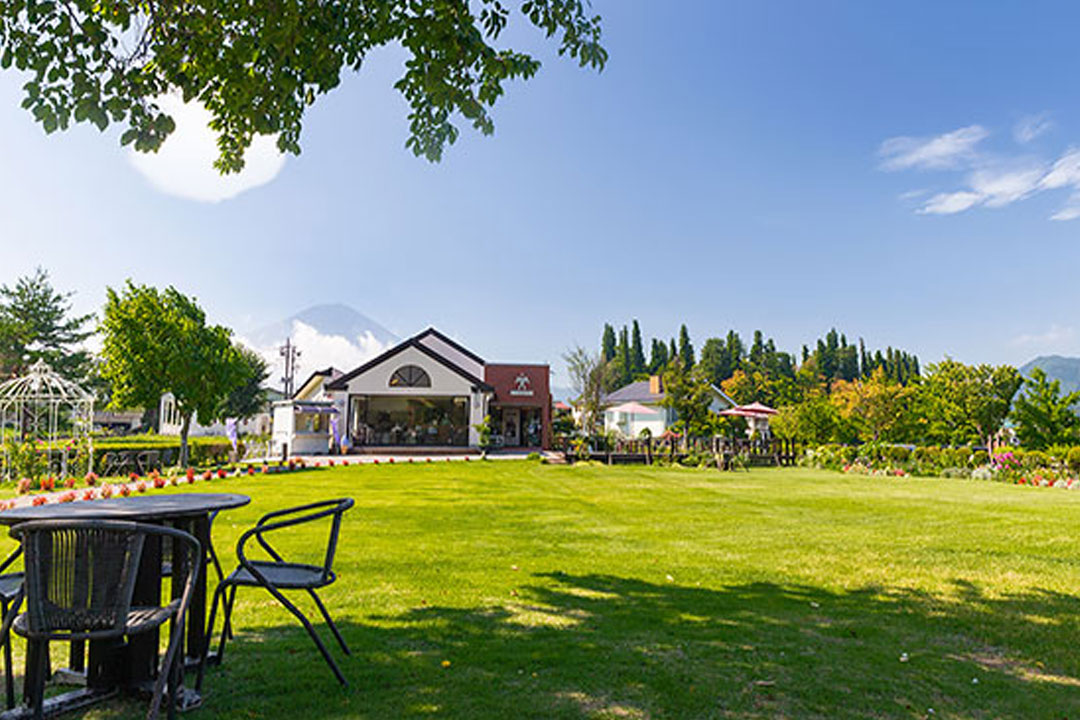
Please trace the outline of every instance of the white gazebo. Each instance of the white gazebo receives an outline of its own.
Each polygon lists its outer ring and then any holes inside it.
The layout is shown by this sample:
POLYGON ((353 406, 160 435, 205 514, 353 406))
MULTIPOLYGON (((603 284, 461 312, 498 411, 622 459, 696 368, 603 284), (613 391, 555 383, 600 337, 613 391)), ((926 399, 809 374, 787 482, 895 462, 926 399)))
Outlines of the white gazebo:
POLYGON ((5 440, 0 458, 0 478, 10 480, 11 471, 8 440, 16 442, 41 442, 48 459, 49 470, 62 476, 77 472, 89 472, 92 468, 92 432, 94 396, 75 383, 60 376, 44 360, 38 360, 31 365, 26 374, 0 383, 0 437, 5 440), (85 452, 85 468, 74 466, 85 452))

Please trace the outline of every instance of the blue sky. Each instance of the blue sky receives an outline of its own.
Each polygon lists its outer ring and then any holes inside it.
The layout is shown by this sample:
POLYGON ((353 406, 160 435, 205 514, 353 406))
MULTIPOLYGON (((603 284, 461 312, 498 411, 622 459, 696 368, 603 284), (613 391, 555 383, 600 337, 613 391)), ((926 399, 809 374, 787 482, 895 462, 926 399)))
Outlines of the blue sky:
MULTIPOLYGON (((519 23, 510 39, 541 54, 545 67, 533 81, 512 85, 495 112, 497 135, 484 139, 468 129, 438 166, 415 158, 406 150, 406 106, 390 85, 400 72, 401 52, 390 48, 316 105, 306 120, 301 157, 260 159, 265 183, 218 203, 179 197, 155 186, 109 134, 85 127, 47 138, 18 105, 20 79, 0 73, 0 282, 10 282, 41 264, 87 311, 100 308, 106 286, 134 280, 177 287, 198 297, 213 318, 242 332, 320 302, 346 302, 403 336, 435 324, 491 359, 552 362, 572 343, 595 345, 603 323, 640 319, 645 335, 671 336, 685 320, 697 342, 733 327, 747 335, 760 327, 791 351, 835 326, 873 346, 893 344, 932 362, 947 354, 965 361, 1022 362, 1040 353, 1080 354, 1077 267, 1080 215, 1080 153, 1080 104, 1072 58, 1080 7, 1064 2, 969 3, 761 2, 593 0, 604 19, 610 64, 599 76, 556 57, 537 32, 519 23)), ((167 157, 145 171, 180 178, 167 157)))

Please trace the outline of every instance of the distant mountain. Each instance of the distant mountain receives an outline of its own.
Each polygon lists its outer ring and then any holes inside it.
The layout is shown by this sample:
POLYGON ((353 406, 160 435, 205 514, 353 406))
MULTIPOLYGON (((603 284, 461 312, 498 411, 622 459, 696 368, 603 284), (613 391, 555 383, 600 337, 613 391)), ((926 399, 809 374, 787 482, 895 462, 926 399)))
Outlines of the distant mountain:
POLYGON ((346 372, 374 357, 398 342, 398 338, 382 325, 347 305, 339 304, 326 304, 310 307, 282 320, 240 335, 239 340, 259 352, 269 362, 271 373, 266 384, 277 389, 282 384, 283 362, 278 349, 288 338, 300 350, 297 366, 296 380, 297 386, 314 371, 332 367, 346 372))
POLYGON ((1051 380, 1059 380, 1061 384, 1061 390, 1063 394, 1080 390, 1080 358, 1052 355, 1038 357, 1019 368, 1021 374, 1027 377, 1035 367, 1041 368, 1051 380))
POLYGON ((258 346, 268 346, 281 343, 296 333, 296 324, 300 323, 316 330, 322 335, 342 337, 351 340, 369 337, 383 344, 397 343, 398 338, 379 323, 345 304, 325 304, 310 307, 282 320, 252 331, 243 337, 258 346))

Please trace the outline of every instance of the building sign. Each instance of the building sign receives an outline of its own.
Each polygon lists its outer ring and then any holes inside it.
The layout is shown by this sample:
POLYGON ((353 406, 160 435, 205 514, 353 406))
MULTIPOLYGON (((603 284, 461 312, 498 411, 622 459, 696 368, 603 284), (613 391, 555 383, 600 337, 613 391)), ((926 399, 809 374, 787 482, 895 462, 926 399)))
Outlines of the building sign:
POLYGON ((509 394, 512 396, 525 397, 532 397, 534 394, 530 378, 523 372, 517 375, 513 381, 513 384, 509 394))

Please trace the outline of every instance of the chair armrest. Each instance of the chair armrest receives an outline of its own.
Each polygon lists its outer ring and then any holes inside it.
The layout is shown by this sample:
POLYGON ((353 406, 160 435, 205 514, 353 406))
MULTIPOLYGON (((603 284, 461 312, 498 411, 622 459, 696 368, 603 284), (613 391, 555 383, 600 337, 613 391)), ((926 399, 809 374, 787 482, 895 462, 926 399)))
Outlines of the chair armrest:
POLYGON ((267 533, 341 514, 353 506, 354 501, 351 497, 342 499, 322 501, 266 514, 257 522, 256 526, 244 532, 237 542, 236 551, 240 564, 262 582, 266 580, 248 558, 244 547, 253 536, 261 547, 277 562, 285 562, 281 555, 273 548, 265 537, 267 533), (268 523, 270 519, 287 517, 289 518, 268 523))

